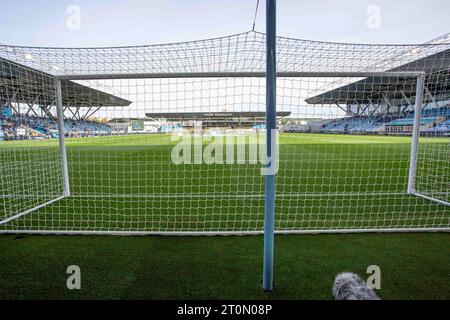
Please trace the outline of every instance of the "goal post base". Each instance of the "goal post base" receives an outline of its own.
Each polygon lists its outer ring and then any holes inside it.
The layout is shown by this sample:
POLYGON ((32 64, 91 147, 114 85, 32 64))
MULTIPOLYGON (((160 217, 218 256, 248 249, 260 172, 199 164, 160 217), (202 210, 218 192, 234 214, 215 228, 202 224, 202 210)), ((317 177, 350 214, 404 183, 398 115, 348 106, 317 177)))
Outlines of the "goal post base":
MULTIPOLYGON (((20 213, 19 213, 7 218, 0 221, 0 225, 6 224, 7 223, 11 221, 19 218, 23 216, 33 212, 37 210, 45 207, 54 203, 67 197, 66 195, 63 195, 56 198, 46 202, 34 207, 20 213)), ((0 231, 0 232, 4 232, 2 231, 0 231)))
POLYGON ((417 192, 413 192, 410 194, 416 195, 414 196, 420 197, 427 200, 438 203, 439 204, 447 206, 450 206, 450 203, 444 200, 434 198, 417 192))
MULTIPOLYGON (((187 231, 183 232, 175 231, 110 231, 72 230, 0 230, 0 234, 19 234, 42 235, 70 235, 105 236, 259 236, 264 234, 264 230, 250 231, 187 231)), ((369 233, 409 233, 432 232, 450 232, 450 227, 430 227, 428 228, 390 228, 342 229, 331 229, 299 230, 276 230, 275 235, 282 235, 335 234, 340 234, 344 233, 348 234, 369 233)))

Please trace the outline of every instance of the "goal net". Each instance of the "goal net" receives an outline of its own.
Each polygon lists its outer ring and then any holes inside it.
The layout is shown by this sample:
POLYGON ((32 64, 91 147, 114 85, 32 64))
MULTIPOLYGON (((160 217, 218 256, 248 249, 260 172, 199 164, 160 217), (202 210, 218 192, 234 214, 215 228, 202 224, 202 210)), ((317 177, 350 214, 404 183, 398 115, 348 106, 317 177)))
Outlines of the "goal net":
MULTIPOLYGON (((264 204, 265 122, 265 34, 253 31, 221 38, 159 45, 106 48, 47 48, 0 46, 1 101, 0 174, 0 232, 148 234, 262 233, 264 204)), ((418 45, 366 45, 317 42, 278 37, 277 42, 277 107, 278 147, 276 175, 276 231, 285 233, 411 230, 444 230, 450 227, 449 191, 450 187, 449 149, 450 90, 449 86, 450 44, 418 45), (411 157, 412 135, 416 128, 420 133, 415 156, 411 157), (414 110, 417 104, 420 115, 415 127, 414 110), (414 169, 410 168, 412 158, 416 159, 414 169), (413 192, 407 192, 413 182, 413 192)))
POLYGON ((416 177, 414 189, 417 194, 427 199, 432 199, 440 203, 448 206, 450 202, 450 151, 449 144, 450 116, 448 99, 449 75, 450 71, 447 69, 437 73, 428 75, 428 83, 434 83, 434 86, 429 85, 425 87, 424 92, 425 98, 428 102, 423 109, 421 113, 423 125, 421 129, 421 135, 425 138, 420 140, 419 139, 416 177), (440 88, 446 88, 444 91, 440 88))
POLYGON ((54 78, 37 71, 30 74, 28 67, 16 68, 16 64, 2 57, 0 61, 0 221, 4 223, 57 201, 62 197, 61 159, 58 140, 52 139, 44 142, 41 138, 47 136, 43 133, 44 127, 44 121, 55 121, 55 117, 49 113, 45 114, 44 110, 55 103, 54 78), (41 112, 37 113, 33 105, 43 106, 41 112))

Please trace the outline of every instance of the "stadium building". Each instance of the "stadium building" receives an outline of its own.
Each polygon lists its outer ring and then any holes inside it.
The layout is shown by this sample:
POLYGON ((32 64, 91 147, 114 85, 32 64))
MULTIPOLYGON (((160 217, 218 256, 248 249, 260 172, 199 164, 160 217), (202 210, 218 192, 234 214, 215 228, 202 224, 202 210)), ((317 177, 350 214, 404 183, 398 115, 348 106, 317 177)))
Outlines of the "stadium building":
MULTIPOLYGON (((265 112, 251 111, 246 112, 202 112, 160 113, 146 113, 146 116, 151 119, 166 126, 189 128, 196 126, 203 128, 201 129, 214 128, 239 129, 246 129, 250 128, 257 129, 261 129, 265 128, 265 112)), ((277 112, 277 119, 280 120, 290 115, 290 112, 277 112)))
MULTIPOLYGON (((57 137, 57 127, 55 101, 55 80, 53 76, 44 72, 0 57, 0 128, 2 132, 1 137, 6 140, 15 139, 33 139, 57 137)), ((124 107, 131 105, 131 101, 107 93, 69 80, 61 80, 64 123, 66 133, 69 135, 94 133, 99 134, 108 134, 112 131, 108 125, 88 120, 101 108, 124 107)))
MULTIPOLYGON (((385 134, 408 135, 412 132, 416 85, 416 77, 390 77, 381 75, 362 78, 356 81, 352 78, 342 77, 313 90, 316 94, 308 94, 307 98, 282 109, 291 111, 277 111, 277 122, 280 129, 287 132, 341 133, 356 134, 385 134), (299 117, 293 113, 304 105, 310 105, 314 109, 325 109, 331 106, 338 108, 344 116, 324 119, 320 116, 312 117, 299 117), (334 87, 330 91, 327 87, 334 87)), ((144 111, 141 117, 122 117, 121 115, 109 117, 107 121, 93 121, 99 110, 111 110, 131 108, 134 101, 65 78, 61 82, 64 120, 65 129, 68 135, 94 135, 136 133, 170 132, 179 128, 191 128, 197 125, 204 129, 215 128, 241 129, 246 128, 261 129, 265 127, 265 112, 258 111, 233 111, 233 109, 247 109, 237 104, 231 106, 230 111, 200 112, 193 106, 191 112, 161 112, 164 108, 151 105, 152 112, 144 111)), ((46 137, 57 137, 54 76, 49 73, 0 57, 1 82, 0 99, 1 118, 0 123, 0 139, 30 139, 46 137)), ((386 70, 386 72, 410 72, 422 69, 425 73, 425 88, 423 100, 424 105, 420 125, 424 135, 450 136, 450 85, 447 80, 450 72, 450 49, 430 54, 423 48, 401 53, 400 62, 408 55, 408 63, 386 70)), ((259 105, 252 109, 260 110, 259 105)))
MULTIPOLYGON (((417 78, 399 77, 391 78, 381 75, 368 77, 363 79, 305 99, 308 104, 319 105, 335 105, 345 112, 347 117, 325 123, 322 128, 322 132, 355 133, 406 134, 412 134, 414 107, 416 95, 417 78)), ((450 84, 447 79, 450 73, 450 50, 445 50, 413 61, 393 69, 387 70, 387 72, 410 72, 422 69, 425 73, 425 86, 423 100, 424 105, 420 122, 421 130, 424 134, 450 135, 450 84)), ((411 53, 404 54, 422 54, 419 52, 411 53)))

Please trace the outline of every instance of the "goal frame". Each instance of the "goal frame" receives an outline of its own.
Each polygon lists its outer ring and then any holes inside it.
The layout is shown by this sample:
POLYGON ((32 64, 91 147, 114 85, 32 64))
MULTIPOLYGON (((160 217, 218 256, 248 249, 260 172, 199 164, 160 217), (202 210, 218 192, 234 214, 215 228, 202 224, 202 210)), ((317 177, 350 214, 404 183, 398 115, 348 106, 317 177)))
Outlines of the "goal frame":
MULTIPOLYGON (((62 186, 62 195, 49 201, 4 219, 0 221, 0 225, 2 225, 38 210, 70 196, 70 188, 64 126, 63 105, 61 87, 61 80, 76 80, 80 81, 88 80, 133 79, 178 78, 211 78, 234 77, 255 77, 259 78, 266 77, 267 73, 257 72, 225 72, 219 73, 199 72, 197 73, 160 73, 98 74, 75 74, 55 76, 55 95, 61 164, 62 186)), ((422 100, 425 88, 424 84, 425 72, 421 71, 407 71, 403 72, 276 72, 276 78, 310 78, 314 77, 323 78, 353 77, 359 78, 379 76, 392 77, 408 77, 417 79, 413 129, 411 141, 408 182, 405 194, 419 197, 443 205, 450 206, 448 202, 421 193, 420 190, 416 190, 415 185, 420 136, 420 124, 422 105, 422 100)), ((182 236, 189 235, 250 235, 263 234, 264 230, 258 231, 201 231, 197 232, 175 231, 168 232, 164 231, 87 231, 17 230, 0 230, 0 233, 78 234, 129 235, 178 235, 182 236)), ((275 230, 275 234, 348 233, 373 232, 429 232, 450 231, 450 228, 390 228, 356 229, 308 230, 275 230)), ((268 188, 270 193, 265 195, 275 200, 275 188, 268 188)), ((265 203, 265 211, 267 208, 268 203, 265 203)))
MULTIPOLYGON (((62 195, 36 206, 19 213, 17 213, 9 217, 0 220, 0 226, 8 223, 23 216, 45 207, 70 196, 70 191, 67 159, 65 139, 64 126, 63 104, 62 99, 61 80, 55 77, 54 85, 55 93, 56 116, 58 131, 59 149, 61 166, 62 184, 63 184, 62 195)), ((2 233, 8 233, 5 231, 0 231, 0 235, 2 233)), ((20 233, 18 230, 14 233, 20 233)))
POLYGON ((417 190, 416 189, 416 182, 417 162, 419 147, 420 129, 420 125, 422 106, 423 95, 425 88, 424 83, 426 75, 422 74, 417 77, 416 97, 414 113, 414 117, 412 137, 411 145, 410 158, 409 171, 408 184, 408 188, 407 193, 413 195, 420 197, 433 202, 447 206, 450 206, 449 202, 426 195, 417 190))

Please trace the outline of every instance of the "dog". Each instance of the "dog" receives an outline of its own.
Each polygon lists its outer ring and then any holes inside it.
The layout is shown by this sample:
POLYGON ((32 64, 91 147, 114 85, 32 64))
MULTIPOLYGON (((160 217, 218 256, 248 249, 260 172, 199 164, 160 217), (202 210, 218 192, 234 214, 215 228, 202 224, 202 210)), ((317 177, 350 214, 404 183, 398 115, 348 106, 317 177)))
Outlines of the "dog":
POLYGON ((381 300, 377 295, 373 289, 368 288, 366 282, 360 278, 357 274, 349 272, 344 272, 338 274, 335 279, 333 284, 332 293, 335 300, 381 300))

